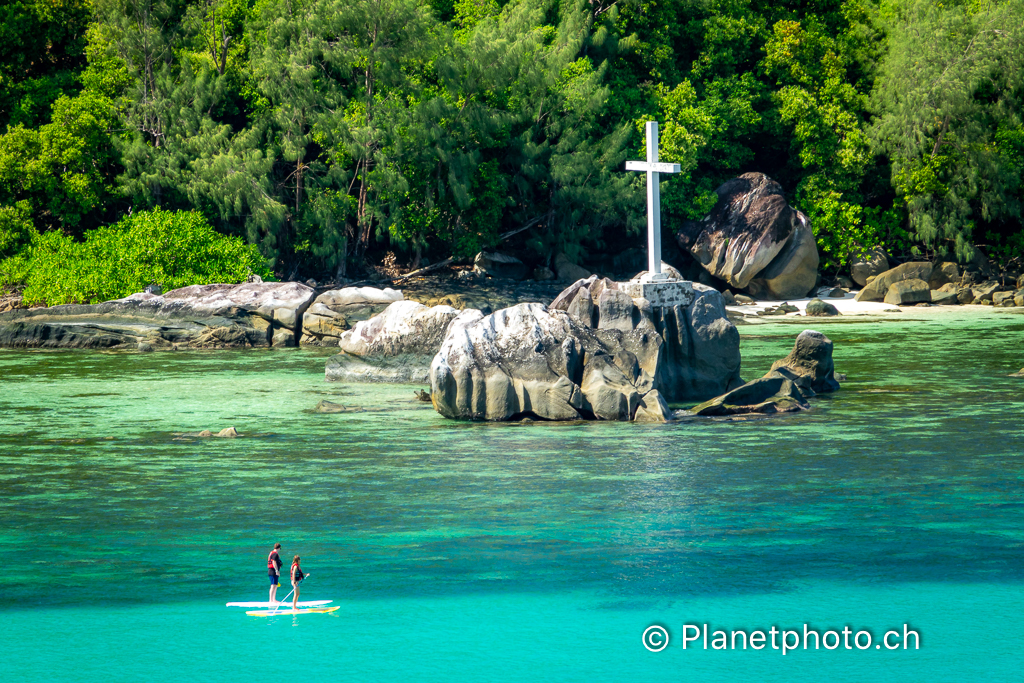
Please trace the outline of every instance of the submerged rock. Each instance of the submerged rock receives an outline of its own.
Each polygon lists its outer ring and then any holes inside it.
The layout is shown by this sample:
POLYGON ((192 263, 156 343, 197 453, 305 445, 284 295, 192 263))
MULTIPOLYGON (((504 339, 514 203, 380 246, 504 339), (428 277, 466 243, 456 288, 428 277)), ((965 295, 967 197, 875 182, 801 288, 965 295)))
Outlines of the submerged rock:
POLYGON ((817 394, 836 391, 840 386, 835 376, 832 355, 833 345, 830 339, 821 333, 811 330, 804 330, 797 338, 792 351, 784 358, 773 363, 771 370, 764 376, 694 407, 690 412, 696 415, 715 416, 756 413, 768 414, 791 412, 808 409, 809 405, 806 400, 817 394))
POLYGON ((174 346, 201 347, 294 345, 302 315, 313 299, 313 290, 298 282, 195 285, 170 291, 165 294, 138 293, 125 298, 92 305, 75 304, 0 313, 0 346, 30 348, 138 348, 141 343, 156 349, 168 349, 174 346))
POLYGON ((813 330, 805 330, 798 335, 792 351, 785 357, 772 363, 771 370, 786 370, 796 375, 810 378, 810 389, 818 393, 836 392, 840 387, 834 376, 833 343, 826 335, 813 330))
POLYGON ((808 391, 806 387, 801 387, 795 377, 790 377, 781 372, 772 371, 765 376, 747 383, 728 393, 694 407, 691 411, 694 415, 707 416, 720 416, 755 413, 770 414, 792 412, 809 409, 809 405, 805 399, 814 395, 814 391, 808 391))
POLYGON ((709 274, 740 290, 750 287, 751 294, 760 298, 784 299, 804 297, 816 284, 819 257, 810 224, 805 215, 789 206, 778 183, 761 173, 748 173, 728 181, 715 190, 719 199, 710 213, 700 222, 687 221, 676 237, 680 247, 690 252, 709 274))

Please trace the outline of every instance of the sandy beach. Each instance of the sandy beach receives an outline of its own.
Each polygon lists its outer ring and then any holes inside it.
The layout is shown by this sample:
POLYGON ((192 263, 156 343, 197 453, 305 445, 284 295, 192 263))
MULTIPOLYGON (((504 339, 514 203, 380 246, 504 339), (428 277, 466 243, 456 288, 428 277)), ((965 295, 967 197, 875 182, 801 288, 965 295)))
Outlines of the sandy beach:
MULTIPOLYGON (((822 300, 835 306, 841 316, 874 317, 900 316, 918 318, 934 318, 938 317, 958 319, 1015 315, 1024 315, 1024 307, 997 308, 990 305, 958 305, 898 306, 882 302, 855 301, 856 292, 851 292, 842 298, 823 298, 822 300)), ((754 304, 726 306, 732 320, 746 324, 756 324, 764 322, 776 322, 780 319, 805 316, 806 305, 814 298, 804 298, 784 301, 758 301, 754 304), (758 315, 758 311, 776 307, 786 302, 800 310, 782 315, 758 315), (742 320, 737 320, 737 316, 743 316, 742 320)))

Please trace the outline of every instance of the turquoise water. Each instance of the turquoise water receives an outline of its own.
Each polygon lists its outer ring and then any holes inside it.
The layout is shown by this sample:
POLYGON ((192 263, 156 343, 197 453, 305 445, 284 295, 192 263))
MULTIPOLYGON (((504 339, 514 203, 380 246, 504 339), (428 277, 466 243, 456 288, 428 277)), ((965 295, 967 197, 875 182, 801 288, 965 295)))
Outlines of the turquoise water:
MULTIPOLYGON (((652 680, 781 681, 1018 680, 1024 589, 1024 381, 1005 376, 1024 365, 1024 315, 990 315, 962 321, 814 322, 836 342, 836 367, 850 377, 836 395, 821 397, 809 413, 750 421, 690 420, 667 426, 616 424, 471 424, 446 421, 413 397, 413 387, 325 384, 322 352, 308 350, 137 354, 0 352, 0 534, 6 572, 0 587, 6 675, 20 681, 251 681, 259 677, 372 681, 591 681, 652 680), (871 647, 822 649, 704 650, 700 640, 683 647, 684 625, 708 623, 710 630, 868 630, 871 647), (333 599, 342 609, 330 615, 250 617, 225 601, 266 599, 265 557, 275 540, 304 561, 303 599, 333 599), (920 649, 876 649, 886 631, 905 626, 919 633, 920 649), (671 642, 661 653, 645 650, 640 635, 654 624, 667 628, 671 642), (362 413, 318 414, 310 411, 320 399, 367 408, 362 413), (202 439, 188 434, 230 426, 244 435, 237 439, 202 439)), ((788 350, 802 326, 780 323, 742 328, 745 379, 759 375, 788 350)))

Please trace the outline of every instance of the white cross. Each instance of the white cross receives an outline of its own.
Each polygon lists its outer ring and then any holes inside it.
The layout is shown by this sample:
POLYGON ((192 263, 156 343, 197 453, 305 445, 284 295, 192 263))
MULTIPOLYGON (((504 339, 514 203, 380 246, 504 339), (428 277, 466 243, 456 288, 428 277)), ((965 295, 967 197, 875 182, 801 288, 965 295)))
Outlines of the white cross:
POLYGON ((648 271, 644 278, 647 281, 669 279, 661 270, 661 235, 659 179, 660 173, 678 173, 682 170, 679 164, 665 163, 658 163, 658 122, 649 120, 645 125, 646 137, 647 161, 626 161, 626 170, 647 172, 648 240, 648 271))

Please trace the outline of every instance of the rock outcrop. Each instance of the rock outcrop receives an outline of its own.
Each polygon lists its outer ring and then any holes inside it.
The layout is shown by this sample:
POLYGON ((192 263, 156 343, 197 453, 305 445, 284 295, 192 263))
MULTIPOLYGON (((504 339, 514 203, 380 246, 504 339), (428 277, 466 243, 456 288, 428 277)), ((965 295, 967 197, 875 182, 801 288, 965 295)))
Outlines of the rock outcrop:
POLYGON ((707 397, 740 384, 739 334, 726 317, 720 293, 695 283, 696 296, 689 306, 653 307, 644 299, 631 299, 615 282, 593 276, 570 285, 548 308, 540 304, 521 304, 473 321, 452 325, 429 370, 434 408, 445 417, 484 420, 504 420, 532 417, 554 420, 588 419, 662 421, 671 413, 666 402, 707 397))
POLYGON ((836 316, 840 314, 837 308, 832 304, 824 301, 818 298, 815 298, 808 302, 805 311, 806 316, 819 317, 836 316))
POLYGON ((832 355, 833 345, 830 339, 821 333, 811 330, 805 330, 798 336, 793 349, 786 357, 775 362, 767 374, 720 396, 696 406, 689 412, 696 415, 717 416, 757 413, 767 414, 793 412, 810 408, 807 399, 819 393, 834 392, 841 387, 835 377, 832 355))
POLYGON ((868 278, 878 276, 890 269, 887 255, 882 248, 876 247, 875 249, 858 253, 851 259, 851 277, 856 284, 862 287, 867 284, 868 278))
POLYGON ((330 346, 337 346, 342 334, 359 322, 368 319, 381 312, 392 303, 404 299, 402 292, 388 288, 382 289, 370 287, 350 287, 326 291, 318 296, 303 314, 301 343, 305 345, 330 346))
POLYGON ((908 305, 923 302, 931 302, 931 293, 928 283, 922 279, 910 278, 912 279, 901 280, 891 284, 884 298, 884 302, 895 305, 908 305))
POLYGON ((519 258, 496 252, 479 252, 474 259, 474 272, 491 277, 519 280, 525 279, 527 275, 527 267, 519 258))
POLYGON ((162 295, 139 293, 125 298, 92 305, 75 304, 0 313, 0 346, 20 348, 78 348, 155 349, 179 347, 240 347, 293 346, 297 344, 303 314, 314 298, 314 292, 310 287, 294 282, 195 285, 170 291, 162 295))
POLYGON ((402 300, 392 303, 381 313, 368 320, 359 322, 350 330, 342 333, 339 343, 341 353, 328 359, 325 374, 328 381, 416 383, 425 383, 428 379, 430 364, 453 322, 479 319, 483 314, 474 308, 461 311, 449 306, 428 307, 413 301, 402 300))
POLYGON ((895 267, 879 275, 869 282, 855 297, 855 301, 883 301, 892 284, 905 280, 916 279, 928 282, 932 274, 933 266, 931 262, 908 262, 895 267))
POLYGON ((717 189, 718 201, 708 216, 699 222, 687 221, 676 237, 681 248, 690 252, 709 274, 726 282, 734 288, 747 289, 757 298, 790 299, 806 296, 815 285, 819 258, 810 224, 805 215, 789 206, 778 183, 760 173, 748 173, 726 182, 717 189))
POLYGON ((588 270, 570 261, 563 253, 559 252, 556 256, 553 263, 555 271, 559 280, 565 282, 571 282, 588 277, 592 274, 588 270))

